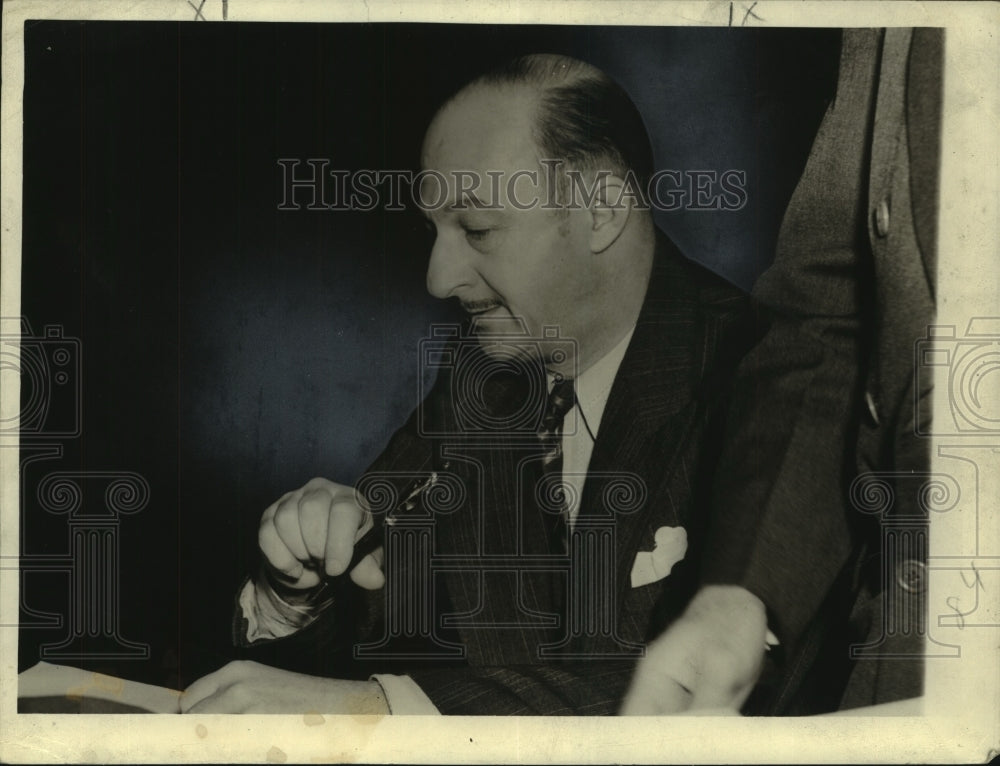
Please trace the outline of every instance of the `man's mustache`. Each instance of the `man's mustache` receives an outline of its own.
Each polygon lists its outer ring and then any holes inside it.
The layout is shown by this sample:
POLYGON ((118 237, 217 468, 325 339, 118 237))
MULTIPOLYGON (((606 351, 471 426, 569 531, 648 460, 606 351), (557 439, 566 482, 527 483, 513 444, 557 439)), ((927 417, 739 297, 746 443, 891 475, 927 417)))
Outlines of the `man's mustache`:
POLYGON ((471 314, 476 314, 483 313, 502 306, 501 302, 494 299, 486 299, 475 301, 462 301, 461 305, 464 310, 471 314))

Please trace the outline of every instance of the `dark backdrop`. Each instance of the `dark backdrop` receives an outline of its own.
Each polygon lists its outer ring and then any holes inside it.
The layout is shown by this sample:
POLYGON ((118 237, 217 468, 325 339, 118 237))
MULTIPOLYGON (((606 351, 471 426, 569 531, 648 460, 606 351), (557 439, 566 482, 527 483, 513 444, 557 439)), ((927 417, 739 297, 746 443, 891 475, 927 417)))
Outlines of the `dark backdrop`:
MULTIPOLYGON (((681 211, 659 214, 658 222, 687 254, 747 288, 771 259, 780 217, 799 173, 835 79, 837 35, 829 31, 492 26, 89 23, 44 21, 25 25, 22 311, 43 357, 61 343, 80 359, 69 383, 23 378, 23 407, 41 396, 53 412, 76 407, 79 434, 47 435, 44 425, 22 447, 22 553, 25 557, 19 661, 25 668, 72 633, 73 574, 64 566, 74 519, 45 510, 37 486, 51 472, 134 472, 149 485, 148 504, 113 523, 118 609, 93 636, 78 636, 69 649, 48 659, 178 687, 226 662, 233 593, 253 562, 257 521, 265 505, 317 474, 351 483, 416 403, 417 345, 430 322, 455 320, 454 308, 430 299, 422 285, 430 245, 416 211, 281 211, 281 158, 327 158, 338 168, 417 168, 421 132, 441 99, 476 72, 520 52, 566 52, 607 70, 632 93, 651 131, 660 168, 747 171, 747 205, 739 211, 681 211)), ((83 506, 102 514, 104 499, 84 494, 83 506)))

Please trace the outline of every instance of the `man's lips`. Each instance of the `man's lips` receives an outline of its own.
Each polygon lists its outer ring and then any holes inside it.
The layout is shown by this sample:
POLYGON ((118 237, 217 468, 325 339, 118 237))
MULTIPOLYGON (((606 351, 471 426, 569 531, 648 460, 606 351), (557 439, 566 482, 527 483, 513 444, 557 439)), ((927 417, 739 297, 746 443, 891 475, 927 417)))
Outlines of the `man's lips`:
POLYGON ((463 302, 462 306, 470 314, 471 329, 481 340, 485 337, 500 338, 511 337, 522 338, 527 335, 527 330, 523 319, 513 314, 509 308, 503 302, 493 299, 463 302))
POLYGON ((474 301, 462 302, 462 308, 471 315, 480 315, 501 307, 503 304, 498 301, 492 300, 483 300, 479 301, 474 301))

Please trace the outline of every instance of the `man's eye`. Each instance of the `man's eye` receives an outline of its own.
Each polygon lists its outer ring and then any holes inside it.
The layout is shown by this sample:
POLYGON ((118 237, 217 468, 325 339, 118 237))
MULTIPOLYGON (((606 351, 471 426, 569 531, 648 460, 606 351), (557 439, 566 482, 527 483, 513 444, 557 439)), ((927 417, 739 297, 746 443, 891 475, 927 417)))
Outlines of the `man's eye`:
POLYGON ((483 229, 465 228, 464 230, 467 238, 473 241, 481 241, 487 237, 490 233, 491 229, 483 229))

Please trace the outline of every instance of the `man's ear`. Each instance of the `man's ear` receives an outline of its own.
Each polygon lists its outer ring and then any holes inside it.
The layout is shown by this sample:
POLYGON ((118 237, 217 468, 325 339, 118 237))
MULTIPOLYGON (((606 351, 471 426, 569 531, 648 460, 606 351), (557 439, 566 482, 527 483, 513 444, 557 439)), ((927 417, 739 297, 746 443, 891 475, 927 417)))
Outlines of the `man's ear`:
POLYGON ((631 213, 633 197, 626 189, 625 182, 616 175, 598 177, 598 188, 590 208, 591 217, 590 248, 593 253, 600 253, 606 250, 616 241, 623 231, 631 213))

